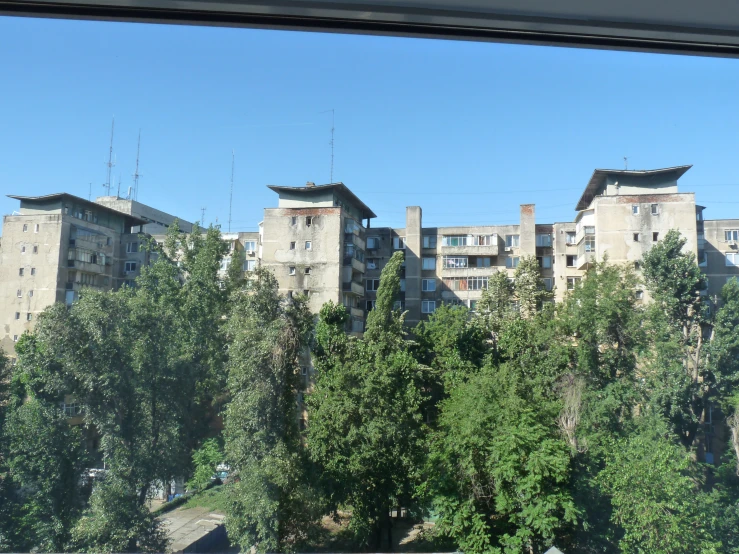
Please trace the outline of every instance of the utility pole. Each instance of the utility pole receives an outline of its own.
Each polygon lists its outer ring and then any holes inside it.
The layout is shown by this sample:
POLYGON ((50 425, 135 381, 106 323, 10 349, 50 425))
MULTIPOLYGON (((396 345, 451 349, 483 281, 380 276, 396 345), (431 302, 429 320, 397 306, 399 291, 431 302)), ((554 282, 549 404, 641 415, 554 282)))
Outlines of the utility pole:
POLYGON ((110 196, 111 182, 111 175, 112 169, 115 164, 113 156, 113 149, 114 127, 114 117, 112 121, 111 134, 109 153, 109 159, 106 164, 107 168, 107 177, 105 185, 103 185, 107 190, 107 196, 110 196))
POLYGON ((232 164, 231 179, 230 194, 229 209, 228 232, 231 233, 232 209, 233 190, 234 182, 234 163, 235 157, 234 150, 232 150, 232 164))

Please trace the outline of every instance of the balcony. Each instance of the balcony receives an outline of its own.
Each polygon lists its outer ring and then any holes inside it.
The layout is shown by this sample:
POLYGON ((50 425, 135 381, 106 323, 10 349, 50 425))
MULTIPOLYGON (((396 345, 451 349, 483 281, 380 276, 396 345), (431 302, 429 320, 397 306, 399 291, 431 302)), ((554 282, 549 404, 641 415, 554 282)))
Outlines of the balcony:
POLYGON ((354 307, 350 308, 350 315, 355 319, 363 319, 364 317, 364 311, 360 308, 359 308, 354 307))
POLYGON ((346 268, 346 266, 351 266, 353 270, 359 273, 365 273, 365 264, 357 259, 349 256, 345 256, 343 260, 343 264, 346 268))
POLYGON ((586 236, 584 241, 578 245, 578 254, 576 264, 577 269, 582 270, 588 269, 593 262, 595 262, 596 257, 595 240, 593 236, 586 236))
POLYGON ((349 282, 342 282, 342 291, 345 292, 351 293, 357 296, 364 296, 364 289, 363 284, 355 281, 349 282))
POLYGON ((580 225, 576 234, 576 244, 580 244, 586 236, 595 236, 595 226, 589 225, 582 225, 581 227, 580 225))
POLYGON ((344 233, 344 244, 347 245, 351 244, 356 248, 363 251, 366 245, 365 240, 360 236, 356 234, 350 233, 344 233))
POLYGON ((438 246, 442 254, 447 255, 490 256, 490 257, 497 256, 499 252, 499 240, 496 233, 491 235, 448 236, 441 237, 438 242, 438 246))

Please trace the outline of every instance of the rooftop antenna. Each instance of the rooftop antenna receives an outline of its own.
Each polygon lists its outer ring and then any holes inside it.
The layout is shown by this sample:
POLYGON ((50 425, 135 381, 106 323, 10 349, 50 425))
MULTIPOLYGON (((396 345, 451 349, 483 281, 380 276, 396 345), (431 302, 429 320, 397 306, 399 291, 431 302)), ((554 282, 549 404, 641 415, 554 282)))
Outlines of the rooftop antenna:
POLYGON ((206 208, 207 207, 202 207, 201 210, 201 217, 200 226, 203 227, 204 225, 204 219, 206 208))
POLYGON ((109 153, 109 159, 106 164, 107 168, 107 178, 106 182, 103 186, 107 188, 107 196, 110 196, 111 182, 111 174, 112 168, 115 164, 113 156, 113 149, 114 127, 114 118, 113 116, 111 131, 111 135, 109 153))
POLYGON ((231 232, 232 203, 233 195, 234 173, 234 163, 235 157, 234 150, 232 150, 232 164, 231 179, 230 194, 229 209, 228 232, 231 232))
POLYGON ((89 186, 89 191, 88 200, 91 201, 92 188, 92 184, 90 181, 89 186))
POLYGON ((133 193, 132 200, 138 200, 139 177, 143 176, 139 172, 139 164, 140 142, 140 135, 141 133, 139 129, 137 149, 136 167, 135 172, 133 175, 134 180, 133 193))
POLYGON ((330 176, 330 184, 334 183, 333 182, 334 156, 334 133, 335 129, 334 125, 335 115, 335 109, 331 109, 320 113, 326 113, 331 112, 332 116, 331 139, 329 143, 331 147, 331 155, 330 176))
POLYGON ((624 169, 627 170, 628 170, 628 157, 625 156, 623 157, 624 161, 624 169))
POLYGON ((122 175, 123 174, 119 173, 119 178, 117 190, 117 198, 120 198, 120 188, 122 179, 122 175))

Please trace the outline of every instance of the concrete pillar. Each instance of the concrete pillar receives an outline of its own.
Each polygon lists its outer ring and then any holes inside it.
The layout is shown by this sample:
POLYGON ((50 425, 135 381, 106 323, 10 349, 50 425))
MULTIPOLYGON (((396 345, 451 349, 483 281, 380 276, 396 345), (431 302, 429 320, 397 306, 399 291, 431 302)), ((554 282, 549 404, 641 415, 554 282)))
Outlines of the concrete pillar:
POLYGON ((421 278, 422 232, 422 209, 418 206, 411 206, 406 208, 406 220, 405 281, 406 285, 405 300, 405 310, 409 311, 406 317, 406 322, 412 326, 416 324, 421 318, 421 278))
POLYGON ((520 256, 536 256, 536 238, 535 215, 535 204, 522 204, 520 207, 520 256))

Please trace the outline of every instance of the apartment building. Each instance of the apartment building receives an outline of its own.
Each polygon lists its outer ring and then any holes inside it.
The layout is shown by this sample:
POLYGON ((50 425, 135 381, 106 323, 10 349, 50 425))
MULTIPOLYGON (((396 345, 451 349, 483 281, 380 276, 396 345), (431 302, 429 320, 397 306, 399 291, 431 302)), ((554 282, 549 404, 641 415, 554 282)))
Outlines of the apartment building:
MULTIPOLYGON (((55 302, 70 304, 79 297, 80 290, 85 287, 101 290, 117 289, 124 284, 132 285, 142 266, 149 263, 149 254, 140 248, 140 232, 165 230, 176 218, 134 201, 104 197, 93 202, 64 192, 42 196, 8 196, 21 202, 19 210, 3 218, 2 242, 0 246, 0 319, 2 323, 0 347, 13 357, 15 344, 24 331, 32 329, 38 314, 55 302)), ((192 224, 181 220, 180 227, 191 231, 192 224)))

